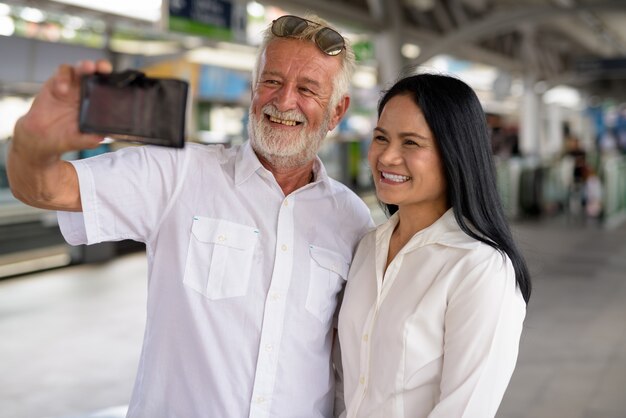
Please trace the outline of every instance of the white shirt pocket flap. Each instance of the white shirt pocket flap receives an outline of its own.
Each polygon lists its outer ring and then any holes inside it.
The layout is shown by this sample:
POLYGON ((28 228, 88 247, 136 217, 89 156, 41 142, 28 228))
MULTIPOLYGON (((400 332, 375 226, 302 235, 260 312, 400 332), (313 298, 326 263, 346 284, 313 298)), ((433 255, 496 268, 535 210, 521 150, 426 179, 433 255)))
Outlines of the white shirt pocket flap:
POLYGON ((334 272, 346 280, 348 275, 349 265, 341 255, 333 251, 312 245, 310 245, 310 254, 312 259, 321 267, 334 272))
POLYGON ((193 217, 192 233, 197 240, 203 242, 216 244, 243 250, 253 247, 258 240, 259 232, 256 228, 224 220, 197 216, 193 217))

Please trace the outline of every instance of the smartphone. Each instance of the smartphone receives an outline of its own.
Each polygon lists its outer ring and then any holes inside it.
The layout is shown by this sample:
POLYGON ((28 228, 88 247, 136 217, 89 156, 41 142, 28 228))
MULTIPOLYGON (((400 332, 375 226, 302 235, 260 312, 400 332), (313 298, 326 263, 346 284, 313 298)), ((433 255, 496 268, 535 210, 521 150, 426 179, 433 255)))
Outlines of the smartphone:
POLYGON ((79 116, 79 130, 84 133, 94 133, 118 140, 178 148, 184 147, 186 111, 188 88, 188 84, 185 80, 162 78, 152 78, 139 71, 129 70, 123 72, 103 74, 99 73, 83 76, 81 80, 81 92, 79 116))

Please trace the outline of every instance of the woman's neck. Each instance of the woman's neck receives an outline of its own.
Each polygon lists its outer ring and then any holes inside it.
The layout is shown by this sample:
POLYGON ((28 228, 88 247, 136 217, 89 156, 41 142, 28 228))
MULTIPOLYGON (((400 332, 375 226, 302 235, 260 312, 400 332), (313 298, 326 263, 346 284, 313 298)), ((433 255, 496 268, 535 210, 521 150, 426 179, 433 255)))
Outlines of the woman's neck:
POLYGON ((398 210, 398 221, 392 233, 389 245, 389 250, 387 260, 387 267, 400 251, 411 239, 415 234, 430 226, 440 218, 448 209, 444 207, 426 211, 411 207, 400 206, 398 210))

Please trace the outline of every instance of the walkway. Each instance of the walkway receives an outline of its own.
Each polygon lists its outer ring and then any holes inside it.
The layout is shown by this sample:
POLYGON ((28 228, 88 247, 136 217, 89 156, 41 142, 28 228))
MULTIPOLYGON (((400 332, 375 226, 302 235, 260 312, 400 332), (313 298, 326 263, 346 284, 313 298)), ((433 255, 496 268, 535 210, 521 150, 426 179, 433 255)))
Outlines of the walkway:
MULTIPOLYGON (((87 417, 114 418, 121 417, 130 395, 141 343, 145 313, 146 264, 144 255, 140 253, 121 257, 103 265, 78 266, 0 281, 0 418, 82 418, 87 417)), ((530 304, 517 368, 497 418, 626 418, 626 227, 608 231, 589 226, 571 229, 558 220, 546 223, 519 223, 514 228, 517 238, 528 259, 534 278, 534 293, 530 304)))

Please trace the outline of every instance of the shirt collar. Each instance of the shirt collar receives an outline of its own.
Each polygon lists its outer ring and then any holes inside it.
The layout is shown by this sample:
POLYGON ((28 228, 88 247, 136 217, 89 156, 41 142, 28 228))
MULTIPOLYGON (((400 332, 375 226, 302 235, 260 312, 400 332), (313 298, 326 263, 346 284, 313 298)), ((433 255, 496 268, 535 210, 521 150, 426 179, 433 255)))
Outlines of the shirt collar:
POLYGON ((264 168, 253 150, 249 140, 248 139, 240 148, 237 155, 235 167, 235 184, 239 185, 246 181, 250 176, 258 170, 264 168))
MULTIPOLYGON (((455 218, 453 209, 449 208, 441 217, 428 227, 416 233, 403 248, 400 252, 406 252, 430 244, 438 244, 453 247, 469 249, 478 246, 480 242, 466 234, 459 226, 455 218)), ((377 238, 377 242, 388 242, 399 220, 399 214, 396 212, 386 223, 380 226, 376 234, 377 238)))
MULTIPOLYGON (((246 181, 252 174, 260 170, 267 170, 261 163, 253 149, 249 140, 248 139, 240 148, 237 155, 237 161, 235 167, 235 184, 239 185, 246 181)), ((324 166, 319 156, 316 156, 313 166, 314 181, 311 183, 315 185, 320 184, 328 190, 331 190, 331 183, 324 166)), ((334 205, 337 205, 336 200, 334 205)))

